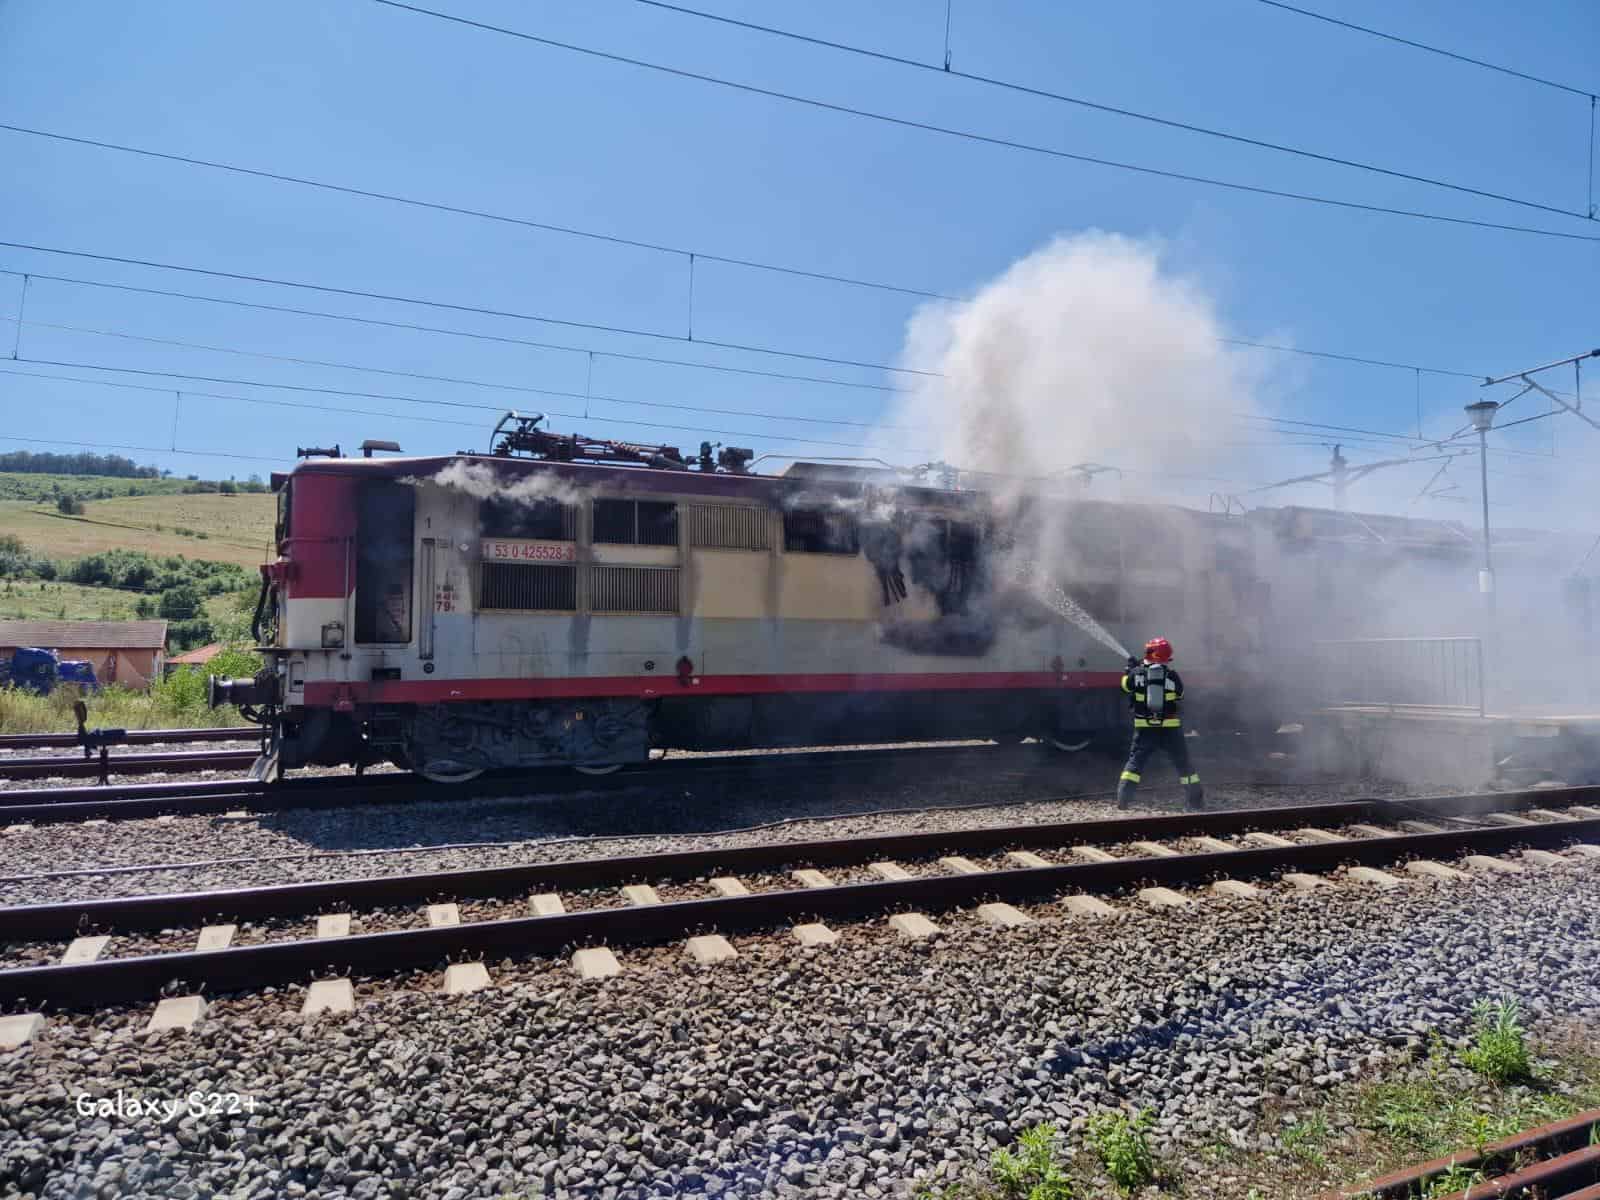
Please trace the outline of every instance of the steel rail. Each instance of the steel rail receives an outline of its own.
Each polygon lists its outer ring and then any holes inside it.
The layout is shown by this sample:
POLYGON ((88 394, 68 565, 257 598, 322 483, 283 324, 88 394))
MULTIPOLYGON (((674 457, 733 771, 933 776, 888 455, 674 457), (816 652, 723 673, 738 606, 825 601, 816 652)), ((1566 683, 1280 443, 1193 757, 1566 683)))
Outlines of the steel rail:
MULTIPOLYGON (((0 972, 0 1004, 52 1005, 64 1008, 133 1003, 158 997, 171 986, 215 994, 302 982, 322 971, 369 974, 435 967, 448 960, 557 954, 573 946, 596 943, 619 945, 669 941, 707 930, 738 934, 803 920, 856 919, 892 909, 944 910, 993 899, 1025 902, 1065 892, 1110 892, 1141 884, 1185 886, 1216 878, 1255 879, 1289 870, 1319 871, 1345 864, 1378 865, 1405 857, 1501 852, 1520 845, 1549 847, 1600 834, 1600 818, 1352 840, 1342 842, 944 875, 632 907, 611 907, 553 916, 511 918, 432 928, 18 969, 0 972)), ((997 845, 997 834, 1021 835, 1014 827, 904 836, 936 839, 939 847, 968 850, 997 845)), ((792 844, 692 853, 703 863, 733 868, 741 852, 798 853, 792 844)), ((833 853, 859 859, 899 839, 832 842, 833 853)), ((1089 822, 1062 827, 1076 841, 1093 835, 1089 822)), ((576 864, 549 864, 544 870, 572 869, 576 864)), ((1127 836, 1129 822, 1120 824, 1118 838, 1127 836)), ((1388 802, 1368 801, 1381 812, 1388 802)), ((1207 814, 1235 818, 1257 814, 1207 814)))
MULTIPOLYGON (((250 750, 227 750, 223 751, 191 751, 109 756, 108 768, 111 775, 126 775, 173 771, 229 770, 247 767, 257 758, 257 752, 250 750)), ((97 757, 77 758, 64 755, 27 758, 0 758, 0 781, 40 778, 98 776, 103 769, 97 757)))
MULTIPOLYGON (((262 730, 255 726, 205 727, 181 729, 126 729, 123 744, 140 745, 182 743, 219 743, 260 740, 262 730)), ((40 748, 74 748, 80 745, 77 733, 29 733, 0 735, 0 751, 40 748)))
POLYGON ((1600 1145, 1590 1145, 1525 1167, 1444 1196, 1440 1200, 1487 1200, 1499 1197, 1527 1200, 1566 1200, 1575 1190, 1600 1182, 1600 1145))
MULTIPOLYGON (((733 780, 857 769, 899 771, 952 760, 1019 757, 1015 746, 967 746, 800 752, 666 759, 603 776, 588 776, 560 767, 494 772, 462 785, 428 783, 411 774, 293 778, 270 784, 245 779, 147 785, 122 784, 0 792, 0 825, 23 822, 39 824, 97 819, 135 819, 168 814, 201 815, 244 807, 269 812, 408 800, 452 800, 537 793, 550 795, 615 790, 689 776, 725 776, 733 780), (329 788, 340 789, 338 795, 317 794, 329 788), (361 794, 364 787, 383 790, 370 795, 361 794)), ((1052 764, 1040 760, 1034 769, 1049 770, 1052 764)))
MULTIPOLYGON (((1560 1120, 1527 1129, 1478 1149, 1462 1149, 1452 1154, 1402 1168, 1360 1185, 1353 1185, 1328 1194, 1324 1200, 1348 1200, 1355 1197, 1369 1197, 1375 1200, 1398 1200, 1418 1194, 1436 1178, 1456 1168, 1470 1171, 1532 1151, 1545 1155, 1560 1154, 1590 1145, 1591 1130, 1600 1125, 1600 1109, 1594 1109, 1560 1120)), ((1472 1194, 1486 1197, 1499 1194, 1489 1189, 1493 1181, 1473 1185, 1472 1194)))
MULTIPOLYGON (((711 872, 733 874, 771 871, 792 864, 820 867, 851 865, 880 859, 926 857, 943 852, 983 852, 1077 842, 1115 842, 1203 835, 1215 836, 1306 824, 1307 808, 1284 807, 1076 822, 985 827, 962 830, 788 842, 367 878, 0 908, 0 942, 75 937, 87 930, 131 932, 207 923, 219 915, 243 921, 310 913, 336 905, 364 909, 423 902, 436 898, 479 899, 536 890, 577 890, 642 881, 657 882, 699 877, 711 872)), ((1378 817, 1371 800, 1316 807, 1317 819, 1351 823, 1378 817)))

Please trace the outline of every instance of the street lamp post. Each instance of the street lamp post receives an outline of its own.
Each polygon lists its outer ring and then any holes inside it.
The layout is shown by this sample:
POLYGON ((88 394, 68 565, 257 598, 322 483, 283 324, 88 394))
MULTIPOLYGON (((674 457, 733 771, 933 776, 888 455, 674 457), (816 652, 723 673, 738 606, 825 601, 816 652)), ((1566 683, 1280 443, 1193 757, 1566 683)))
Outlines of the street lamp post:
POLYGON ((1466 405, 1465 410, 1478 433, 1480 442, 1480 467, 1483 531, 1483 566, 1480 572, 1480 590, 1485 598, 1485 628, 1479 655, 1480 712, 1485 711, 1488 703, 1488 680, 1484 677, 1486 660, 1492 656, 1485 653, 1488 648, 1486 643, 1493 637, 1496 623, 1495 587, 1492 564, 1487 486, 1487 433, 1500 406, 1497 402, 1485 400, 1466 405))
POLYGON ((1487 450, 1486 435, 1500 404, 1494 401, 1485 400, 1466 405, 1465 409, 1479 435, 1482 508, 1483 552, 1483 567, 1480 574, 1480 590, 1486 596, 1489 616, 1492 622, 1495 610, 1493 573, 1490 537, 1489 508, 1487 489, 1487 450))

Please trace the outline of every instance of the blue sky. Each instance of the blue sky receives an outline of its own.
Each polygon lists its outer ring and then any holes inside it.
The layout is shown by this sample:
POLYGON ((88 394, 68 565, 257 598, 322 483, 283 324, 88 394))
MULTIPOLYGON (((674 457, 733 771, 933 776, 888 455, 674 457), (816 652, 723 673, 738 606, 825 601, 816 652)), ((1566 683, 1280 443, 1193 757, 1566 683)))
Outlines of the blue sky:
MULTIPOLYGON (((1160 241, 1171 269, 1200 281, 1237 337, 1478 374, 1507 372, 1600 345, 1600 245, 1352 212, 1155 178, 861 120, 478 31, 374 4, 30 3, 0 1, 0 121, 735 257, 964 296, 1052 237, 1094 228, 1160 241)), ((446 328, 510 341, 447 336, 36 279, 28 287, 18 362, 0 362, 0 446, 60 450, 84 442, 155 448, 129 454, 186 473, 246 475, 288 465, 296 446, 392 437, 413 453, 484 447, 498 408, 548 409, 557 428, 694 448, 703 437, 796 456, 846 454, 894 398, 884 390, 725 373, 612 357, 622 353, 885 386, 886 372, 688 344, 686 258, 1 132, 0 239, 656 332, 651 338, 0 248, 0 268, 446 328), (307 359, 504 385, 500 389, 286 361, 307 359), (145 392, 39 375, 138 383, 145 392), (106 333, 217 346, 203 351, 106 333)), ((1309 20, 1251 0, 1129 0, 1121 5, 953 0, 950 43, 954 67, 1576 210, 1588 206, 1588 100, 1309 20)), ((1600 237, 1599 224, 1131 121, 616 0, 578 5, 438 2, 434 7, 552 38, 924 122, 1260 186, 1600 237)), ((694 337, 871 363, 896 362, 913 296, 700 261, 694 269, 694 337)), ((1307 0, 1309 8, 1599 91, 1600 16, 1586 0, 1528 4, 1307 0)), ((1450 434, 1479 390, 1469 379, 1295 357, 1273 363, 1272 411, 1298 420, 1407 432, 1450 434)), ((939 0, 774 5, 703 0, 707 10, 933 63, 943 58, 945 8, 939 0)), ((1600 433, 1567 416, 1499 436, 1496 469, 1530 501, 1590 457, 1600 433)), ((1312 469, 1328 455, 1318 438, 1269 437, 1248 484, 1312 469)), ((0 275, 0 316, 16 317, 22 281, 0 275)), ((1432 468, 1403 467, 1385 497, 1421 487, 1432 468)), ((1406 447, 1345 441, 1354 465, 1406 447)), ((1281 501, 1326 502, 1323 489, 1275 492, 1281 501)), ((1470 520, 1462 503, 1423 510, 1470 520)), ((3 323, 0 356, 8 355, 17 326, 3 323)))

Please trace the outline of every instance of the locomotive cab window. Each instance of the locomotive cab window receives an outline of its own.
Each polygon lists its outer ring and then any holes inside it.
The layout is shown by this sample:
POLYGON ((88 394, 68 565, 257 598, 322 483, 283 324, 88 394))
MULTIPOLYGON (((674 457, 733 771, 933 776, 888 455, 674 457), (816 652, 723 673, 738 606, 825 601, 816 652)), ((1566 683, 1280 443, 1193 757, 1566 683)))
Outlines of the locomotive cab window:
POLYGON ((784 536, 786 552, 826 553, 852 555, 858 552, 860 545, 859 524, 851 514, 819 509, 793 509, 784 511, 784 536))
POLYGON ((493 538, 568 541, 576 540, 576 507, 551 499, 524 501, 492 498, 483 502, 480 511, 480 528, 483 536, 493 538))
POLYGON ((647 546, 678 546, 677 504, 670 501, 595 499, 593 507, 593 541, 598 544, 642 545, 647 546))
POLYGON ((411 637, 413 597, 415 488, 401 484, 384 482, 365 483, 359 492, 358 512, 355 617, 355 639, 358 643, 377 644, 408 643, 411 637))

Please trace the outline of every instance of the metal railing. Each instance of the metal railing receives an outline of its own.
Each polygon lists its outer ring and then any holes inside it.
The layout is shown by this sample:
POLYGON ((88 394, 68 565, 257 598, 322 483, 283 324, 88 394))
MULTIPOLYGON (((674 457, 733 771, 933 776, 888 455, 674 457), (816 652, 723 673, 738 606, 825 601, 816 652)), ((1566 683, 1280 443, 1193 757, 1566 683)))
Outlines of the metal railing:
POLYGON ((1315 643, 1318 689, 1327 705, 1375 706, 1437 710, 1485 715, 1484 651, 1481 637, 1422 637, 1357 639, 1315 643))

